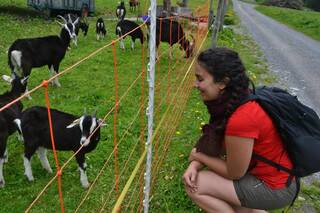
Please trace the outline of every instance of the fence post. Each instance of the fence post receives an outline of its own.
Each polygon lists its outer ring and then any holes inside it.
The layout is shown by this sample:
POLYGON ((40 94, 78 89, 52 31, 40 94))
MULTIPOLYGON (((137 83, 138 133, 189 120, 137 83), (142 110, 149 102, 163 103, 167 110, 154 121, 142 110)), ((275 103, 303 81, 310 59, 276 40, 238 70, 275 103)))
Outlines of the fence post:
POLYGON ((156 0, 151 0, 151 5, 149 10, 150 24, 150 30, 149 51, 150 49, 149 56, 150 60, 148 66, 148 70, 149 92, 149 97, 147 111, 146 113, 148 118, 148 133, 146 145, 147 152, 146 163, 145 182, 143 206, 144 204, 144 213, 148 213, 149 204, 150 186, 151 175, 152 153, 152 141, 151 141, 153 133, 153 121, 154 99, 154 92, 155 72, 155 68, 156 46, 156 0))

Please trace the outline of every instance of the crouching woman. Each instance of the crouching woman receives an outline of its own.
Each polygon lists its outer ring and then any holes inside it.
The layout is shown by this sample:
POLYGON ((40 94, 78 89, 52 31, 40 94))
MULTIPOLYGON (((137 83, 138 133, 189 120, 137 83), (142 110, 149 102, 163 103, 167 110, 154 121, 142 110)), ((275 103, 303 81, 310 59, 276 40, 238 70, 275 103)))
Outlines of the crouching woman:
POLYGON ((256 101, 251 101, 241 104, 249 93, 249 79, 246 74, 244 66, 238 54, 228 48, 210 48, 199 54, 195 68, 195 87, 200 91, 200 95, 210 114, 210 122, 202 128, 203 133, 189 157, 190 163, 183 176, 183 180, 187 194, 198 206, 207 212, 258 212, 285 207, 291 203, 296 195, 297 187, 295 179, 291 180, 288 173, 281 171, 270 165, 252 158, 253 152, 260 155, 290 169, 292 168, 292 164, 284 147, 280 137, 271 119, 256 101))

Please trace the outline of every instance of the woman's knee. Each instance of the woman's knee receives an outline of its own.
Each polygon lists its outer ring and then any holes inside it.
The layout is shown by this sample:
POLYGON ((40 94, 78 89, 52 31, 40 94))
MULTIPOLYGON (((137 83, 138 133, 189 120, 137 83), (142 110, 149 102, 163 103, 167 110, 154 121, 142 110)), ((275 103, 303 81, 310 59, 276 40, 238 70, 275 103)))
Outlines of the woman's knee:
POLYGON ((199 172, 196 179, 196 190, 193 190, 189 188, 189 187, 185 185, 185 190, 189 197, 191 198, 195 198, 199 195, 208 194, 212 194, 212 192, 209 193, 208 188, 208 187, 211 189, 215 188, 216 182, 214 176, 216 176, 217 175, 210 171, 199 171, 199 172))

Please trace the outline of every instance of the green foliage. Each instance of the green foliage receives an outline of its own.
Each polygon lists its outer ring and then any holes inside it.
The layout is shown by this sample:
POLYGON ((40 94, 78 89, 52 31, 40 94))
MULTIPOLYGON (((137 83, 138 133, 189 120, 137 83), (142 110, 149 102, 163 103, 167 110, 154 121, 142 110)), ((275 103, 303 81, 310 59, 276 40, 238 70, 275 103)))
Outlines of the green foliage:
MULTIPOLYGON (((299 196, 304 198, 303 202, 304 206, 306 204, 312 205, 317 211, 318 213, 320 210, 320 182, 318 181, 317 181, 311 185, 303 185, 301 192, 299 196)), ((300 205, 302 205, 301 202, 300 205)))
POLYGON ((224 24, 227 25, 233 25, 237 22, 235 21, 236 19, 235 15, 233 11, 228 11, 225 15, 224 20, 224 24))
POLYGON ((320 40, 320 13, 318 12, 306 11, 301 11, 290 9, 274 7, 258 6, 255 9, 262 13, 273 18, 278 21, 287 25, 294 29, 307 35, 313 38, 313 39, 320 40))

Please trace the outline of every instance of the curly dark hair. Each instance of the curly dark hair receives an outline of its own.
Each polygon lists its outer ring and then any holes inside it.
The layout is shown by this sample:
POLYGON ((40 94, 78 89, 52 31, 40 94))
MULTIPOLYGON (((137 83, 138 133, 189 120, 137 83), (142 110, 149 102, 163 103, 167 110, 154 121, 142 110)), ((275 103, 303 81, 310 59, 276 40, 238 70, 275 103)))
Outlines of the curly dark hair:
POLYGON ((249 77, 247 76, 245 68, 237 52, 227 48, 211 48, 206 50, 205 50, 198 55, 197 60, 200 66, 206 69, 214 78, 214 82, 225 82, 226 84, 223 95, 226 102, 226 108, 225 112, 224 117, 217 125, 215 129, 215 138, 217 143, 221 144, 224 138, 225 131, 226 125, 228 120, 231 115, 241 103, 245 99, 249 92, 249 77))

